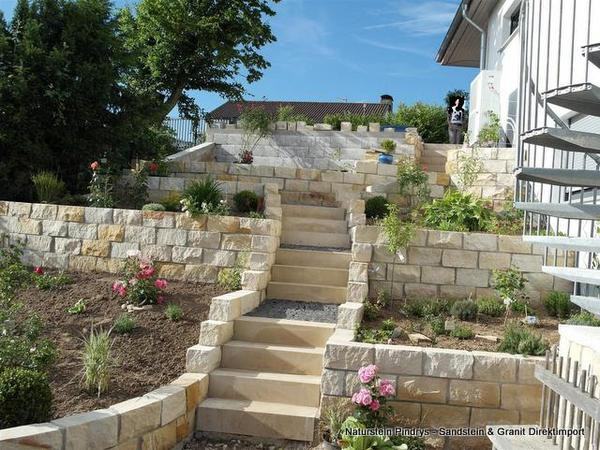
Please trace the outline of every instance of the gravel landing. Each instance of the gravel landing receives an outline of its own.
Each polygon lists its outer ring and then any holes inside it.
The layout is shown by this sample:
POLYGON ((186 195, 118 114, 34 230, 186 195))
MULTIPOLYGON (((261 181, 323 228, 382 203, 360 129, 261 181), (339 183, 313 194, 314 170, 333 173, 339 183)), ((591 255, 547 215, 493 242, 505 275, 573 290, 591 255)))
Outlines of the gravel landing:
POLYGON ((308 444, 295 441, 265 439, 250 437, 245 437, 215 433, 201 433, 197 432, 194 437, 184 445, 183 450, 203 450, 207 449, 216 450, 254 450, 258 449, 269 450, 307 450, 313 448, 308 444))
POLYGON ((350 252, 351 250, 350 248, 342 247, 320 247, 303 245, 287 244, 280 244, 280 248, 284 249, 305 250, 313 251, 334 252, 350 252))
POLYGON ((284 300, 271 299, 265 301, 257 308, 246 314, 249 316, 308 321, 314 322, 337 323, 337 304, 327 304, 312 302, 307 302, 284 300))

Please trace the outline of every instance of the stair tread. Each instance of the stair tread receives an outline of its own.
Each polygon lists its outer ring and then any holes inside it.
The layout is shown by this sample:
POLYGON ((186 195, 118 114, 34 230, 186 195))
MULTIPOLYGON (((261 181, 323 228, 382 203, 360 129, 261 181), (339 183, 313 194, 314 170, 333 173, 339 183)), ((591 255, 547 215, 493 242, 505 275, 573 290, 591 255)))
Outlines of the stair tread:
POLYGON ((579 113, 595 116, 600 116, 600 88, 593 84, 589 83, 581 83, 559 87, 545 93, 543 97, 549 103, 563 107, 579 113))
POLYGON ((277 263, 272 266, 291 268, 296 268, 302 270, 319 270, 335 272, 348 272, 348 269, 337 268, 333 267, 308 266, 297 265, 283 264, 277 264, 277 263))
POLYGON ((260 322, 265 323, 270 323, 284 325, 291 325, 308 327, 319 328, 326 328, 334 330, 336 326, 334 323, 318 322, 287 319, 274 318, 253 316, 242 316, 234 320, 237 321, 260 322))
POLYGON ((270 381, 286 381, 320 385, 321 377, 317 375, 305 375, 295 374, 276 372, 226 368, 217 368, 209 374, 212 375, 233 376, 260 380, 265 382, 270 381))
POLYGON ((552 127, 540 127, 528 131, 522 134, 523 142, 533 145, 537 145, 559 149, 570 151, 581 152, 600 153, 600 135, 595 133, 552 127))
POLYGON ((222 345, 225 347, 242 347, 246 348, 249 347, 257 349, 275 350, 282 351, 305 353, 319 354, 323 354, 326 348, 322 347, 312 347, 300 346, 284 345, 265 343, 232 340, 222 345))
POLYGON ((517 179, 527 181, 548 183, 559 186, 597 187, 600 187, 600 171, 592 170, 557 169, 530 167, 517 168, 516 175, 517 179))
POLYGON ((575 295, 571 295, 570 300, 582 308, 596 315, 600 315, 600 298, 596 297, 575 295))
POLYGON ((515 202, 515 208, 535 213, 564 218, 591 220, 595 220, 600 218, 600 205, 572 203, 551 203, 529 202, 515 202))
MULTIPOLYGON (((317 248, 306 249, 288 248, 281 248, 281 247, 276 250, 278 251, 293 252, 308 252, 315 253, 314 257, 315 256, 320 256, 317 254, 328 255, 341 255, 345 257, 351 256, 351 252, 347 251, 331 251, 321 250, 317 248)), ((322 267, 320 266, 314 266, 317 267, 322 267)))
MULTIPOLYGON (((595 43, 597 44, 592 44, 588 46, 589 50, 589 61, 594 64, 598 67, 600 68, 600 43, 595 43)), ((585 55, 584 51, 583 54, 585 55)))
POLYGON ((292 282, 274 281, 270 281, 271 284, 286 285, 300 285, 310 287, 328 288, 335 289, 346 290, 346 287, 339 286, 325 285, 318 284, 298 283, 292 282))
POLYGON ((590 251, 600 251, 600 238, 569 237, 565 236, 542 236, 531 235, 522 237, 524 242, 542 245, 554 248, 569 250, 590 251))
POLYGON ((542 272, 564 279, 574 282, 596 285, 600 285, 600 270, 592 269, 586 269, 574 267, 542 266, 542 272))
POLYGON ((273 414, 289 416, 316 418, 318 414, 318 407, 302 406, 284 403, 265 402, 261 401, 217 398, 206 398, 198 407, 205 408, 225 410, 235 410, 243 412, 273 414))

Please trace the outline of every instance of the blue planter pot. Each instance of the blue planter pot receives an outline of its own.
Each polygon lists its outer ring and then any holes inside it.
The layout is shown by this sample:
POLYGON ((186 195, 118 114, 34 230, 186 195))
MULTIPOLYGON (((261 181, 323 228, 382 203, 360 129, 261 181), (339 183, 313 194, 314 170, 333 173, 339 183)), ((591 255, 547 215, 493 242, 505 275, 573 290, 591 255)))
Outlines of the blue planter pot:
POLYGON ((392 155, 384 154, 380 154, 378 158, 378 161, 383 164, 392 164, 393 162, 393 157, 392 155))

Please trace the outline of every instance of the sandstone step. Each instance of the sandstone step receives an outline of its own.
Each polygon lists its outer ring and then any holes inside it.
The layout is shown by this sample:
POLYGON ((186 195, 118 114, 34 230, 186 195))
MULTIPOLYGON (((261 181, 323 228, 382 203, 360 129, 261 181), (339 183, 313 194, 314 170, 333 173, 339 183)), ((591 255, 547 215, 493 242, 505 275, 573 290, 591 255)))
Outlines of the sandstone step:
POLYGON ((217 369, 210 373, 208 397, 281 403, 288 403, 294 405, 318 407, 320 400, 320 376, 308 375, 298 375, 282 373, 252 371, 236 369, 217 369))
POLYGON ((345 248, 350 248, 350 238, 348 233, 323 233, 307 231, 287 230, 282 228, 281 243, 283 244, 302 245, 314 247, 345 248))
POLYGON ((276 254, 276 264, 318 267, 324 267, 348 269, 351 258, 351 252, 320 251, 314 250, 292 249, 278 248, 276 254))
POLYGON ((308 347, 288 346, 242 341, 230 341, 222 346, 221 368, 253 370, 287 373, 305 375, 320 375, 322 370, 322 360, 325 348, 317 347, 308 347))
POLYGON ((327 341, 333 333, 335 329, 335 324, 294 320, 269 318, 263 317, 242 316, 234 321, 234 340, 270 344, 313 347, 325 347, 327 341))
POLYGON ((448 158, 444 157, 440 157, 422 156, 420 162, 426 164, 445 164, 448 158))
POLYGON ((291 231, 302 231, 324 233, 331 233, 348 234, 348 226, 346 220, 336 220, 322 219, 311 217, 286 217, 284 213, 282 223, 282 230, 291 231))
POLYGON ((339 207, 339 204, 334 193, 305 192, 289 191, 280 191, 281 199, 281 203, 286 204, 304 205, 317 206, 333 207, 335 208, 339 207))
POLYGON ((267 287, 267 298, 272 299, 295 300, 313 302, 339 304, 344 303, 346 298, 346 287, 328 286, 324 285, 306 284, 271 281, 267 287))
POLYGON ((292 405, 283 403, 275 403, 241 400, 214 398, 208 398, 199 405, 196 411, 196 417, 197 429, 201 431, 232 433, 242 435, 303 441, 313 441, 315 423, 318 415, 318 408, 313 407, 292 405))
POLYGON ((314 267, 290 265, 281 265, 277 264, 272 267, 271 276, 271 280, 275 281, 295 283, 304 283, 346 287, 348 280, 348 270, 335 268, 314 267))
POLYGON ((286 204, 282 204, 283 217, 302 217, 304 218, 308 217, 320 219, 337 220, 345 220, 345 208, 340 208, 317 206, 286 204))

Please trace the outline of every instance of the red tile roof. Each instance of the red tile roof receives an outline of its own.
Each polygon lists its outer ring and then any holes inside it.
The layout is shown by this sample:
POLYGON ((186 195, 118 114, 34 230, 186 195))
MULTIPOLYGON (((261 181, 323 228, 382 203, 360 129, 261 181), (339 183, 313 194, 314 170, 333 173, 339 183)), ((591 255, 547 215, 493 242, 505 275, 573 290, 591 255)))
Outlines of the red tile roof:
POLYGON ((232 101, 228 101, 208 114, 214 120, 229 120, 233 121, 237 119, 244 108, 261 107, 271 114, 275 115, 279 107, 286 106, 292 106, 295 114, 301 114, 307 116, 316 123, 321 123, 325 115, 349 112, 355 114, 374 115, 378 115, 382 116, 391 111, 392 105, 383 103, 358 103, 336 102, 282 101, 246 101, 240 102, 232 101))

